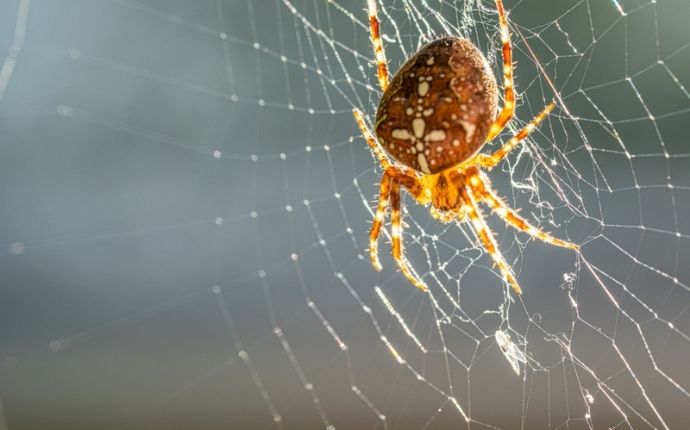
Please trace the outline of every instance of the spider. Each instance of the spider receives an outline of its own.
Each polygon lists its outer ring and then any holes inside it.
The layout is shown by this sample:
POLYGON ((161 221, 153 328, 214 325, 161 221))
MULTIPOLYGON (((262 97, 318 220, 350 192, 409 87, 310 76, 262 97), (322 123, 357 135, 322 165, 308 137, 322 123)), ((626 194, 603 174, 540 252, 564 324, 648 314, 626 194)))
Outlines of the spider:
POLYGON ((430 212, 435 219, 445 223, 455 220, 469 221, 478 239, 515 293, 519 296, 522 291, 512 271, 500 251, 478 205, 484 203, 510 226, 552 245, 577 250, 577 245, 554 237, 532 225, 511 208, 492 190, 490 180, 482 169, 489 171, 499 163, 545 119, 556 105, 552 102, 527 125, 492 154, 483 154, 479 152, 484 145, 498 136, 513 117, 516 100, 513 79, 512 48, 505 11, 501 0, 495 0, 502 42, 504 106, 499 113, 497 83, 483 54, 468 40, 453 36, 441 37, 424 46, 406 61, 390 82, 384 48, 380 35, 376 0, 367 0, 371 38, 376 59, 378 80, 383 93, 376 115, 375 136, 366 124, 363 113, 355 108, 353 114, 362 133, 384 170, 375 217, 370 233, 370 258, 375 269, 380 271, 382 267, 378 258, 377 241, 390 203, 391 209, 391 232, 393 257, 401 271, 412 284, 426 292, 428 288, 411 267, 403 254, 401 235, 401 187, 407 190, 420 205, 431 205, 430 212))

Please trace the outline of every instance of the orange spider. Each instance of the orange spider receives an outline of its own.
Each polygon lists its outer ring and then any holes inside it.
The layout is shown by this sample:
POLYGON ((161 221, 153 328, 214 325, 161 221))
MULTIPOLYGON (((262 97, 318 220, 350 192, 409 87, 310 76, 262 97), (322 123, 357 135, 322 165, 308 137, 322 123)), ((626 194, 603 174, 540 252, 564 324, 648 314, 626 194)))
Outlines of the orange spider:
POLYGON ((482 201, 507 223, 515 228, 552 245, 578 250, 577 245, 556 238, 531 225, 503 202, 491 188, 489 179, 479 168, 492 169, 538 126, 555 106, 552 102, 522 130, 491 155, 478 153, 485 144, 498 136, 513 116, 515 101, 513 78, 512 51, 508 26, 502 1, 496 0, 502 43, 504 86, 504 106, 497 116, 498 96, 497 83, 484 56, 470 41, 453 36, 441 37, 424 46, 405 63, 389 82, 385 53, 380 34, 376 0, 368 0, 371 37, 376 57, 379 85, 384 92, 376 114, 375 137, 368 127, 360 110, 353 110, 356 121, 364 137, 384 169, 376 214, 370 234, 370 254, 373 266, 381 271, 377 250, 377 241, 389 202, 392 208, 392 254, 403 274, 419 289, 426 292, 429 288, 414 272, 403 255, 401 237, 400 186, 408 190, 418 203, 431 206, 431 215, 443 222, 468 218, 477 236, 516 294, 522 293, 511 269, 498 249, 494 238, 477 204, 482 201), (383 148, 394 161, 390 161, 383 148))

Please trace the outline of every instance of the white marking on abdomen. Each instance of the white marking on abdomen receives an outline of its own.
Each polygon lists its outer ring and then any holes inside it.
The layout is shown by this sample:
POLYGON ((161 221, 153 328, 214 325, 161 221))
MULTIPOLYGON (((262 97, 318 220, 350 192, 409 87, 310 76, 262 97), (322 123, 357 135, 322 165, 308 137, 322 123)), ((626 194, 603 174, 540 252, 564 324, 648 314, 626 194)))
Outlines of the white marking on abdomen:
POLYGON ((395 129, 391 131, 391 135, 393 138, 403 140, 407 140, 413 137, 409 134, 408 130, 402 129, 395 129))
POLYGON ((472 137, 476 130, 476 126, 470 122, 464 121, 461 120, 460 122, 465 131, 466 135, 466 137, 465 141, 468 142, 472 139, 472 137))
POLYGON ((425 129, 425 123, 424 119, 419 118, 415 118, 412 122, 412 126, 415 137, 420 138, 424 135, 425 129))
POLYGON ((429 83, 427 82, 421 82, 418 86, 418 93, 420 97, 424 97, 428 93, 429 87, 429 83))
POLYGON ((446 134, 444 130, 433 130, 428 133, 425 137, 426 142, 427 141, 441 141, 446 139, 446 134))
POLYGON ((417 157, 418 163, 421 170, 425 173, 431 173, 429 169, 425 155, 423 153, 419 153, 417 157))

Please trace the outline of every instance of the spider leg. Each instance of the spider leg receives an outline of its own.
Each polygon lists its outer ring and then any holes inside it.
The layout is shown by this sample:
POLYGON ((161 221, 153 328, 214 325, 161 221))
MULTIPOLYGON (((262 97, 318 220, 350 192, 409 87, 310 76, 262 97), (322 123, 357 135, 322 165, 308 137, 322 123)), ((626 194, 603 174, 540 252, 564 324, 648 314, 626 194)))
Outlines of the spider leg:
POLYGON ((494 167, 501 161, 538 126, 554 108, 555 104, 552 102, 528 124, 514 136, 507 141, 503 146, 490 155, 482 154, 477 155, 464 164, 479 164, 480 166, 489 170, 494 167))
POLYGON ((382 270, 382 266, 378 257, 378 238, 382 225, 385 220, 386 212, 391 191, 391 177, 386 170, 381 180, 379 198, 374 220, 369 237, 369 244, 370 258, 375 270, 380 271, 382 270))
POLYGON ((378 244, 377 240, 385 217, 389 199, 392 206, 392 240, 393 256, 404 275, 418 288, 423 291, 428 291, 428 287, 421 281, 409 266, 402 253, 401 232, 402 232, 400 210, 400 188, 401 182, 422 205, 428 203, 429 198, 426 193, 423 186, 414 174, 404 171, 392 166, 373 134, 367 126, 362 113, 359 109, 353 108, 353 115, 367 143, 373 151, 381 165, 385 170, 380 186, 380 194, 374 221, 370 233, 370 258, 375 269, 380 272, 382 266, 378 257, 378 244))
POLYGON ((439 210, 432 206, 430 209, 430 213, 433 218, 445 224, 446 224, 458 218, 461 218, 465 215, 460 212, 450 211, 443 212, 439 210))
POLYGON ((469 177, 469 184, 477 198, 481 201, 485 202, 493 211, 497 215, 507 223, 515 228, 541 240, 552 245, 572 249, 579 249, 577 245, 557 238, 547 233, 532 225, 522 217, 513 209, 506 205, 496 194, 491 188, 488 178, 481 176, 478 172, 469 177))
POLYGON ((473 229, 485 248, 504 277, 508 282, 513 290, 517 295, 521 295, 522 291, 510 267, 505 260, 498 248, 492 233, 485 221, 478 206, 472 191, 471 187, 467 186, 460 190, 462 194, 465 204, 465 212, 470 219, 473 229))
POLYGON ((509 29, 502 0, 496 0, 496 5, 498 13, 500 32, 502 45, 504 88, 504 106, 491 127, 488 135, 486 141, 490 141, 500 134, 512 117, 514 112, 516 96, 515 96, 513 72, 512 53, 512 49, 509 29))
POLYGON ((392 211, 392 224, 391 228, 392 232, 392 249, 393 257, 401 271, 409 281, 423 292, 427 292, 429 287, 414 273, 413 269, 409 266, 407 261, 403 254, 401 236, 402 232, 400 206, 400 183, 397 179, 393 179, 391 186, 391 196, 390 196, 392 211))
POLYGON ((406 169, 402 168, 401 170, 396 170, 392 173, 397 177, 400 183, 415 199, 420 205, 427 205, 430 201, 430 194, 426 190, 423 184, 415 174, 406 169))
POLYGON ((353 114, 358 126, 359 126, 361 132, 367 143, 373 151, 383 168, 387 169, 391 164, 387 157, 384 153, 377 140, 374 135, 368 127, 364 119, 363 113, 359 109, 355 108, 353 110, 353 114))
POLYGON ((380 23, 378 19, 376 0, 367 0, 371 37, 377 64, 377 73, 380 87, 384 91, 387 89, 389 82, 388 70, 384 47, 382 41, 380 34, 380 23))

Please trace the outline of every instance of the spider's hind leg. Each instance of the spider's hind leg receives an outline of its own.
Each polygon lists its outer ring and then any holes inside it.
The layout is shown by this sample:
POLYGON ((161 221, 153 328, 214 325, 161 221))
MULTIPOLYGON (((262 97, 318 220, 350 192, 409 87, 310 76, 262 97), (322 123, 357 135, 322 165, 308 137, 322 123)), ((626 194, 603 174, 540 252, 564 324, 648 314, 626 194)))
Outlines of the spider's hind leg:
POLYGON ((501 111, 492 125, 486 140, 489 141, 498 136, 512 118, 514 113, 516 98, 514 86, 512 50, 509 28, 502 0, 496 0, 496 4, 499 21, 500 34, 502 45, 504 89, 504 105, 501 111))
POLYGON ((533 120, 492 154, 478 154, 466 162, 465 165, 470 165, 477 164, 483 168, 489 170, 497 165, 514 149, 530 135, 549 114, 555 107, 555 103, 552 102, 546 106, 544 110, 537 115, 533 120))
POLYGON ((377 73, 380 87, 384 92, 387 88, 389 83, 388 69, 384 46, 380 34, 380 24, 378 17, 376 0, 367 0, 367 6, 369 18, 371 39, 373 46, 377 64, 377 73))
POLYGON ((365 140, 374 153, 381 165, 384 169, 388 168, 391 164, 373 133, 368 127, 364 118, 364 114, 358 109, 354 107, 353 111, 353 115, 358 126, 365 140))

